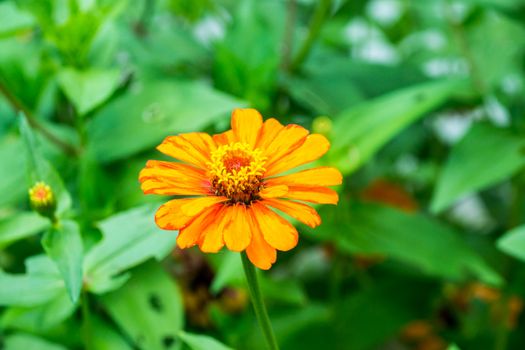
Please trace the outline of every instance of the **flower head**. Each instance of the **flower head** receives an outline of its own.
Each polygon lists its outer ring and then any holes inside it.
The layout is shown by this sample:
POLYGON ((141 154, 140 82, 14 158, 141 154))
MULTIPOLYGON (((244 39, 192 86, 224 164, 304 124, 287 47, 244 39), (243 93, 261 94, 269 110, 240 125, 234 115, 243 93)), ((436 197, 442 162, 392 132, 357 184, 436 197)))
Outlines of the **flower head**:
POLYGON ((196 132, 167 137, 158 147, 159 151, 180 161, 174 162, 149 160, 139 176, 143 193, 182 196, 187 197, 170 200, 158 209, 155 219, 159 228, 180 231, 176 242, 181 249, 197 245, 204 252, 217 252, 224 246, 233 251, 246 251, 251 263, 262 269, 269 269, 276 260, 276 250, 288 251, 297 245, 298 235, 295 227, 273 209, 278 210, 314 228, 322 221, 314 208, 304 203, 337 204, 338 194, 328 186, 341 184, 342 176, 337 169, 330 167, 319 167, 279 176, 279 174, 316 160, 329 150, 329 142, 323 135, 310 134, 305 128, 293 124, 284 126, 272 118, 263 122, 261 115, 255 109, 236 109, 232 114, 232 129, 217 135, 196 132))
POLYGON ((55 198, 51 189, 45 182, 39 181, 34 184, 28 191, 30 203, 32 208, 43 216, 53 217, 56 206, 55 198))

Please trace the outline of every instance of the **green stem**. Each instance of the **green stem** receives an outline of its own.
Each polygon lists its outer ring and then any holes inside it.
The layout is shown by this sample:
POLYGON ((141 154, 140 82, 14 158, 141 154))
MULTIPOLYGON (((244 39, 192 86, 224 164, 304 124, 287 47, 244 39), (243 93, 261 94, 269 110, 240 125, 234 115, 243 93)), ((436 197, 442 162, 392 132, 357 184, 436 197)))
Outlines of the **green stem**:
POLYGON ((288 72, 291 62, 292 47, 294 32, 296 15, 297 5, 296 0, 288 0, 286 21, 285 26, 285 31, 283 39, 282 50, 281 67, 283 71, 288 72))
POLYGON ((270 321, 262 295, 254 265, 249 260, 245 252, 241 252, 241 256, 244 269, 252 302, 258 322, 263 332, 268 344, 269 349, 274 350, 278 350, 279 348, 270 321))
POLYGON ((85 350, 92 350, 94 349, 91 343, 92 330, 91 323, 91 317, 89 307, 89 302, 87 290, 83 290, 81 303, 82 313, 82 333, 84 344, 85 350))
POLYGON ((312 46, 320 32, 323 24, 329 13, 331 8, 331 0, 320 0, 311 20, 309 27, 308 35, 303 44, 299 50, 297 55, 292 63, 290 67, 290 71, 296 71, 307 57, 310 51, 312 46))

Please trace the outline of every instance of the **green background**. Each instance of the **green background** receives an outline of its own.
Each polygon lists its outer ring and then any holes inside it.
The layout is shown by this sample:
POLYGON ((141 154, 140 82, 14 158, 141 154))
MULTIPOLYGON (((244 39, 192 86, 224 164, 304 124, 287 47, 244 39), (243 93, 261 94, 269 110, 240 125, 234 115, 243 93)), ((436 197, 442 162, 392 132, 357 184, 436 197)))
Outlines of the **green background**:
POLYGON ((148 159, 168 159, 154 149, 166 136, 193 131, 216 133, 227 130, 232 109, 250 106, 287 124, 295 123, 326 136, 333 146, 318 164, 338 167, 344 176, 339 205, 318 207, 324 224, 314 230, 299 225, 299 247, 278 255, 277 264, 259 277, 281 349, 525 349, 525 320, 522 314, 525 287, 525 2, 521 0, 263 0, 139 0, 0 0, 0 349, 97 349, 263 349, 265 345, 249 302, 239 255, 233 252, 204 255, 195 248, 183 251, 175 249, 176 232, 158 230, 153 219, 155 210, 167 197, 142 195, 137 175, 148 159), (57 200, 58 227, 31 210, 26 191, 39 179, 51 185, 57 200))

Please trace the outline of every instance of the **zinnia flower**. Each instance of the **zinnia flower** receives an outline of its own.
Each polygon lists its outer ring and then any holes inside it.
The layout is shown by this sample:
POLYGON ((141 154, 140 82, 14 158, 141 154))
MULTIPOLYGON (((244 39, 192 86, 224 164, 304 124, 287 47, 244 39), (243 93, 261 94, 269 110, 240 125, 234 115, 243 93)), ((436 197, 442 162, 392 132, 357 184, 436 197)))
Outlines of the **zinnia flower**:
POLYGON ((168 230, 179 230, 177 244, 181 249, 198 245, 202 252, 217 252, 225 245, 230 250, 239 252, 246 250, 247 256, 254 265, 262 269, 269 269, 276 260, 276 250, 287 251, 295 247, 298 241, 298 233, 294 226, 273 209, 284 213, 314 228, 322 222, 315 209, 303 202, 326 204, 337 204, 338 194, 327 186, 342 184, 342 176, 337 169, 330 167, 319 167, 279 176, 279 174, 318 159, 329 149, 329 142, 323 135, 311 134, 304 128, 294 124, 283 126, 277 119, 270 118, 263 123, 260 113, 253 109, 237 109, 232 112, 231 130, 213 136, 199 132, 188 133, 167 137, 156 149, 180 162, 149 160, 139 176, 141 187, 145 194, 154 194, 192 197, 173 199, 162 205, 155 214, 155 221, 160 228, 168 230))

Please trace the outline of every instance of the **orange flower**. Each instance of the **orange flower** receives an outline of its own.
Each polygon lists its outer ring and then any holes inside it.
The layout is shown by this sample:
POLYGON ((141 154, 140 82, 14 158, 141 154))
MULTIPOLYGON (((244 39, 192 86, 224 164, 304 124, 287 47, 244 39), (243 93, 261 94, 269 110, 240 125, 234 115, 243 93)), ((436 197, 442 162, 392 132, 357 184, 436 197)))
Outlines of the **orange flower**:
POLYGON ((180 231, 176 242, 180 248, 187 248, 198 244, 202 252, 217 252, 224 246, 233 251, 246 251, 251 263, 262 269, 269 269, 276 260, 276 250, 286 251, 295 247, 298 241, 298 234, 295 227, 272 209, 281 211, 311 227, 319 225, 321 220, 316 210, 302 202, 337 204, 338 194, 325 186, 340 185, 343 178, 337 169, 329 167, 319 167, 281 176, 276 175, 318 159, 329 149, 329 143, 323 135, 311 134, 303 127, 293 124, 284 126, 272 118, 264 122, 259 112, 253 109, 237 109, 232 112, 231 129, 221 134, 211 136, 205 133, 194 132, 167 137, 157 148, 163 153, 182 162, 149 161, 139 175, 141 187, 145 194, 192 196, 170 200, 158 209, 154 220, 161 229, 180 231))

